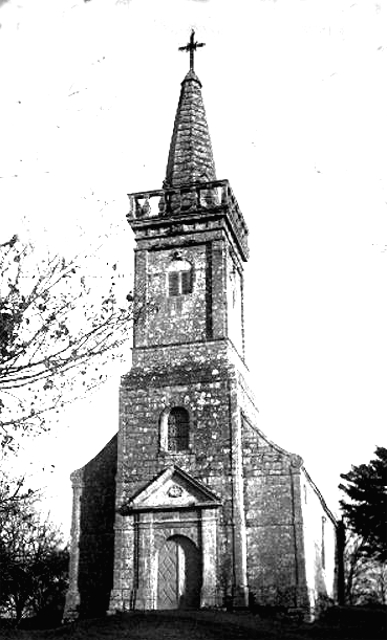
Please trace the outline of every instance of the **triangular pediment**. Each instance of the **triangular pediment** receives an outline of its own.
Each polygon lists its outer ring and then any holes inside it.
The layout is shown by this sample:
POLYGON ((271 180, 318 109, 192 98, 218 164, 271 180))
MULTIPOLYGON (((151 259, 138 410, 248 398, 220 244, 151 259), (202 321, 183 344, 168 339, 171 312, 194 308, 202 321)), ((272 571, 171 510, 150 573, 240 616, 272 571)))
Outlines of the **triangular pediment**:
POLYGON ((220 502, 217 496, 204 485, 193 478, 187 473, 175 465, 167 468, 154 480, 150 483, 138 494, 131 500, 128 506, 130 510, 143 510, 189 508, 198 508, 196 507, 208 508, 220 506, 220 502))

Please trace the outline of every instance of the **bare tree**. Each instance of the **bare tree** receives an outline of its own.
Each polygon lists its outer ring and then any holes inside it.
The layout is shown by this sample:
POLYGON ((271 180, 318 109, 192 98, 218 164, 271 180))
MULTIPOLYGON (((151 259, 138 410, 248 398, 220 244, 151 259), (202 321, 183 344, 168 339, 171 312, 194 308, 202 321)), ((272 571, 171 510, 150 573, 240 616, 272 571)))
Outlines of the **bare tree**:
POLYGON ((58 255, 50 255, 30 243, 22 243, 16 235, 0 246, 0 434, 2 449, 13 449, 16 430, 22 433, 47 428, 46 415, 48 410, 60 411, 65 402, 79 396, 105 379, 104 366, 109 360, 122 357, 122 345, 130 335, 129 326, 132 321, 132 299, 130 294, 119 304, 115 293, 117 281, 117 265, 104 265, 104 275, 99 279, 87 275, 87 262, 90 256, 68 260, 58 255))
POLYGON ((20 509, 20 505, 30 501, 33 496, 37 496, 39 493, 29 488, 28 490, 25 486, 25 478, 21 476, 15 479, 11 479, 0 469, 0 524, 15 513, 20 509))

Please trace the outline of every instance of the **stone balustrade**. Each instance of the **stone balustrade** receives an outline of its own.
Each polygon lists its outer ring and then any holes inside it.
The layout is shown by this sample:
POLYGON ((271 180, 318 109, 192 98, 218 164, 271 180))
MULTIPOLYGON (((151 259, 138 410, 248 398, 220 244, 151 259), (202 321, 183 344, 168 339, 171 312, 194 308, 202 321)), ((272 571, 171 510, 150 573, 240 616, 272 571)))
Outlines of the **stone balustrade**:
POLYGON ((176 188, 165 188, 157 190, 139 192, 128 194, 130 205, 130 209, 127 217, 129 222, 148 220, 154 218, 164 218, 192 213, 227 212, 229 218, 242 246, 247 254, 247 241, 248 229, 243 216, 228 180, 215 180, 217 181, 199 182, 176 188))

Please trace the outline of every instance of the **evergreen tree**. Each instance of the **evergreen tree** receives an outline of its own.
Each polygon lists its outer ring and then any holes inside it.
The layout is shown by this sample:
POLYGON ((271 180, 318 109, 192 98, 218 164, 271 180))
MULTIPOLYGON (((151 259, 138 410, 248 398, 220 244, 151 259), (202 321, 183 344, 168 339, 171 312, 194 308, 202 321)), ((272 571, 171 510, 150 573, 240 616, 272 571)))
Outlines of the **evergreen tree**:
POLYGON ((340 484, 339 488, 345 492, 350 501, 344 500, 339 501, 348 527, 363 539, 362 551, 366 556, 372 557, 384 563, 387 559, 387 448, 377 447, 375 452, 376 457, 367 464, 362 464, 358 466, 353 466, 349 472, 340 476, 345 482, 340 484))

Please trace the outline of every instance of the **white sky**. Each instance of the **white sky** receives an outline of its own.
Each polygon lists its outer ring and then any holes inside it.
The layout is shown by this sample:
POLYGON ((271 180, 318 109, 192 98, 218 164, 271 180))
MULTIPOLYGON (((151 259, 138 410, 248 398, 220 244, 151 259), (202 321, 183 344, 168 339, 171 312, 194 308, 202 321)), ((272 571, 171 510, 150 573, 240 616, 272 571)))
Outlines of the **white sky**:
MULTIPOLYGON (((251 259, 246 266, 246 318, 248 362, 260 412, 260 427, 274 442, 303 456, 307 469, 335 512, 337 508, 339 473, 371 458, 376 445, 385 445, 387 362, 386 324, 387 206, 387 93, 385 89, 387 45, 387 10, 384 2, 325 0, 89 0, 3 0, 0 4, 0 177, 1 236, 20 230, 18 220, 27 214, 32 237, 49 237, 53 247, 71 254, 80 226, 93 241, 98 233, 107 234, 107 251, 117 257, 131 287, 133 237, 125 219, 128 192, 160 188, 164 176, 180 84, 188 68, 188 56, 176 50, 187 42, 193 26, 198 40, 207 44, 197 52, 195 67, 201 81, 219 180, 228 177, 250 230, 251 259)), ((35 483, 47 485, 52 514, 68 531, 71 508, 69 473, 92 458, 116 431, 118 423, 118 374, 115 370, 110 383, 89 400, 68 410, 52 434, 30 441, 18 464, 30 469, 35 483)))

